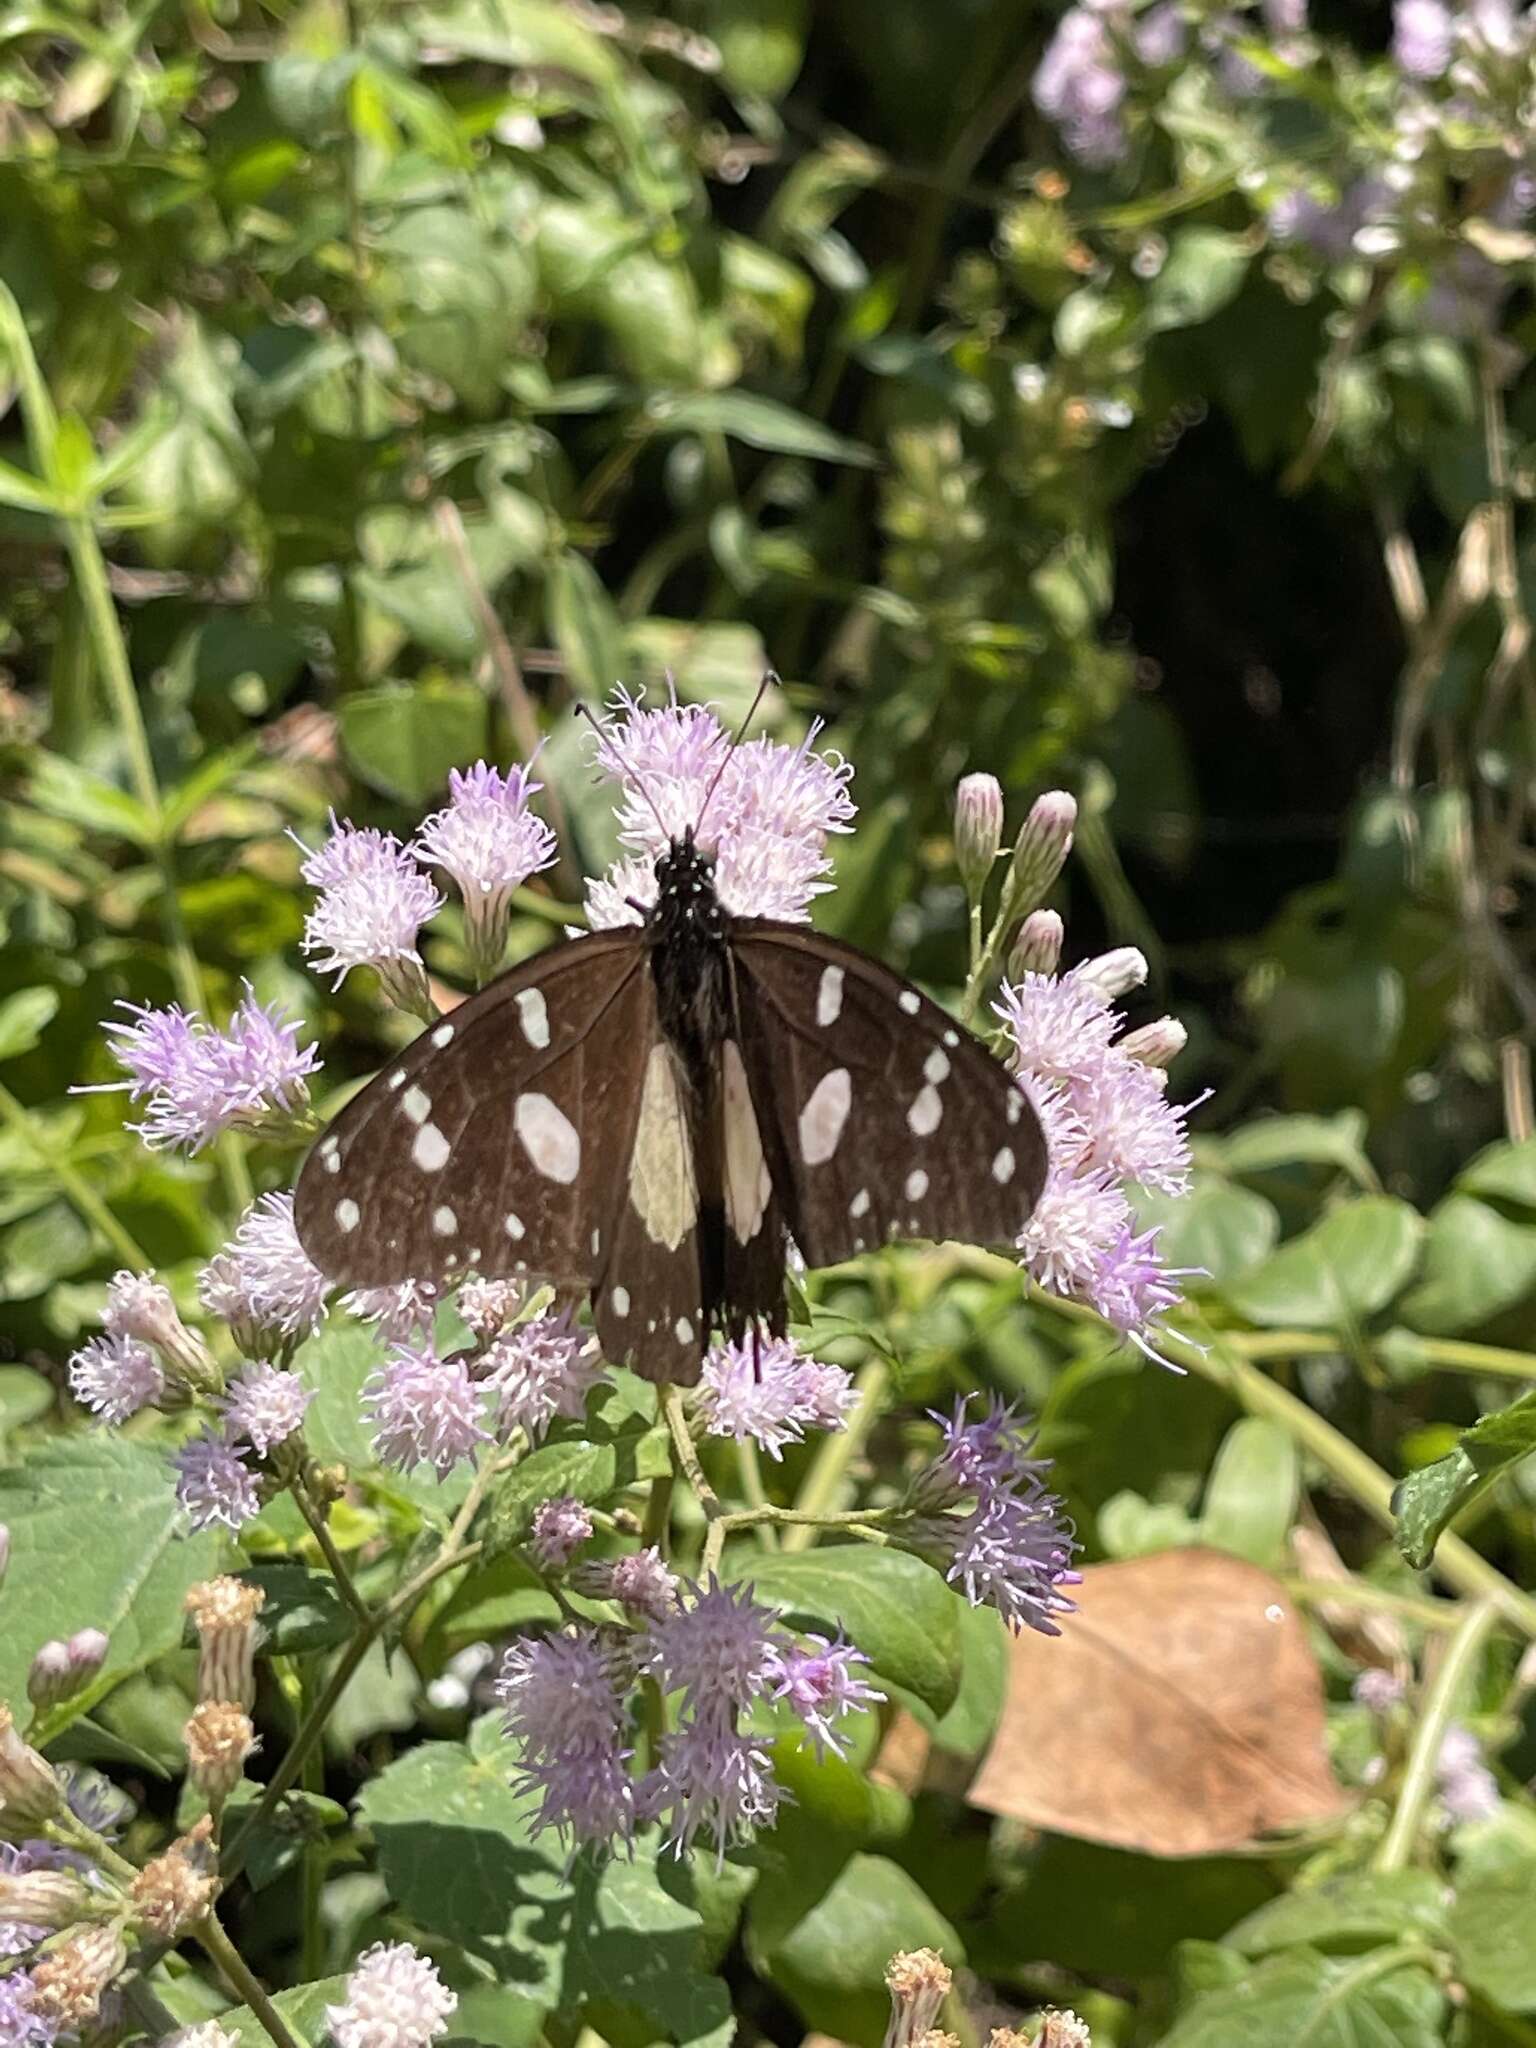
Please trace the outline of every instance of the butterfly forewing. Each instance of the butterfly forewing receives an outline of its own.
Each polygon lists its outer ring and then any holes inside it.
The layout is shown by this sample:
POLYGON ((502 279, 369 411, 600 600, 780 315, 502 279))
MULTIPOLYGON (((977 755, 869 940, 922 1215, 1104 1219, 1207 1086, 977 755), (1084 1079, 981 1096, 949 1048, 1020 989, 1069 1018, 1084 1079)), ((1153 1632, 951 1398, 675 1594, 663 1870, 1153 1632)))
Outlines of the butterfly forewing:
POLYGON ((898 1236, 1006 1245, 1016 1239, 1040 1194, 1046 1171, 1045 1141, 1031 1106, 1013 1079, 985 1047, 910 984, 856 950, 799 927, 741 919, 731 932, 743 1053, 772 1174, 792 1234, 811 1267, 832 1264, 898 1236))
POLYGON ((488 1277, 522 1273, 585 1289, 608 1264, 613 1216, 633 1138, 647 1053, 658 1027, 645 947, 635 931, 584 937, 514 969, 421 1036, 344 1109, 309 1156, 295 1191, 295 1221, 301 1242, 318 1267, 340 1286, 370 1288, 472 1269, 488 1277))

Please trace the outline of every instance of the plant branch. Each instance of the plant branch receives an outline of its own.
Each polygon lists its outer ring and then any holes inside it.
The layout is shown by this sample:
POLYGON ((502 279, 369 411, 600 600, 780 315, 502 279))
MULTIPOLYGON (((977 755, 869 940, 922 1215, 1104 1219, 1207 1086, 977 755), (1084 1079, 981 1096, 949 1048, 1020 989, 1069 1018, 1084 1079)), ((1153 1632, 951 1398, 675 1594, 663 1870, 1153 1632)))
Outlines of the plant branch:
POLYGON ((193 1931, 194 1937, 224 1975, 233 1990, 250 2008, 277 2048, 300 2048, 300 2044, 277 2011, 270 1998, 214 1915, 210 1913, 193 1931))
POLYGON ((861 1450, 883 1408, 889 1379, 889 1368, 883 1360, 874 1360, 864 1366, 855 1379, 855 1404, 844 1430, 823 1438, 795 1502, 795 1521, 784 1541, 785 1551, 796 1552, 811 1546, 843 1484, 850 1463, 861 1450))
POLYGON ((1474 1670, 1487 1638, 1500 1617, 1498 1603, 1490 1597, 1471 1606, 1447 1647, 1418 1722, 1390 1825, 1373 1858, 1375 1870, 1384 1874, 1406 1868, 1417 1842, 1434 1789, 1440 1751, 1458 1699, 1474 1670))
POLYGON ((325 1509, 312 1499, 301 1475, 296 1474, 289 1488, 302 1516, 314 1537, 342 1597, 359 1621, 368 1626, 372 1618, 369 1608, 357 1589, 355 1582, 330 1533, 325 1509))

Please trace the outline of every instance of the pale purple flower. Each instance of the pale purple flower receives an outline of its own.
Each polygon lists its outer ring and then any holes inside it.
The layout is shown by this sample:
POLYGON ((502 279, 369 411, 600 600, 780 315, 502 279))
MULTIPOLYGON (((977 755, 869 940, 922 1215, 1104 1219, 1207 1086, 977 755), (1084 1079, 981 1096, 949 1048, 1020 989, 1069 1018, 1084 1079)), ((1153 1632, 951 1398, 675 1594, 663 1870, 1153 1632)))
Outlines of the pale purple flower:
POLYGON ((420 1465, 429 1466, 441 1479, 462 1459, 471 1459, 490 1436, 482 1421, 482 1397, 463 1358, 440 1359, 429 1342, 417 1349, 401 1348, 365 1383, 362 1403, 373 1428, 375 1448, 382 1462, 408 1472, 420 1465))
POLYGON ((687 1604, 675 1607, 653 1625, 640 1649, 642 1663, 664 1693, 680 1693, 682 1712, 686 1715, 742 1709, 765 1690, 773 1663, 770 1634, 772 1614, 755 1604, 749 1588, 729 1588, 713 1580, 687 1604))
POLYGON ((107 1021, 103 1028, 112 1037, 111 1052, 131 1077, 125 1082, 78 1088, 75 1093, 127 1091, 131 1102, 146 1104, 143 1122, 129 1125, 150 1149, 183 1148, 194 1154, 229 1127, 268 1132, 295 1123, 308 1106, 307 1077, 318 1069, 317 1049, 298 1045, 299 1024, 258 1003, 248 983, 243 998, 222 1033, 176 1004, 160 1011, 145 1005, 118 1003, 133 1022, 107 1021))
POLYGON ((1112 38, 1101 17, 1086 6, 1072 6, 1061 18, 1033 78, 1032 95, 1037 107, 1060 128, 1069 151, 1090 166, 1105 167, 1123 159, 1128 146, 1120 111, 1127 87, 1112 38))
POLYGON ((209 1433, 188 1442, 176 1455, 176 1496, 196 1531, 222 1527, 234 1533, 258 1513, 261 1505, 258 1477, 223 1436, 209 1433))
POLYGON ((786 1702, 805 1724, 819 1758, 829 1751, 842 1757, 845 1743, 831 1724, 850 1712, 882 1702, 886 1696, 863 1681, 852 1667, 869 1664, 869 1659, 851 1645, 812 1634, 805 1639, 807 1646, 773 1647, 769 1681, 772 1698, 786 1702))
POLYGON ((314 1392, 293 1373, 261 1361, 245 1364, 230 1384, 222 1405, 226 1436, 230 1442, 244 1441, 263 1457, 299 1430, 314 1392))
POLYGON ((1399 67, 1407 76, 1421 80, 1432 80, 1443 76, 1450 64, 1454 50, 1455 18, 1453 10, 1441 0, 1395 0, 1393 12, 1393 55, 1399 67))
POLYGON ((1150 1356, 1176 1372, 1183 1370, 1157 1353, 1144 1333, 1157 1330, 1162 1317, 1183 1298, 1176 1281, 1194 1276, 1198 1269, 1167 1267, 1158 1248, 1159 1231, 1155 1228, 1137 1232, 1128 1221, 1105 1249, 1087 1289, 1087 1301, 1111 1325, 1150 1356))
POLYGON ((261 1195, 242 1215, 233 1240, 209 1262, 199 1279, 199 1295, 205 1309, 228 1324, 238 1349, 249 1355, 264 1355, 291 1347, 314 1332, 323 1317, 329 1282, 303 1251, 293 1223, 293 1195, 285 1192, 261 1195))
POLYGON ((616 1654, 595 1629, 581 1625, 558 1634, 517 1642, 507 1652, 495 1691, 504 1708, 507 1733, 522 1745, 517 1783, 540 1794, 541 1807, 533 1832, 553 1827, 574 1842, 600 1846, 631 1839, 636 1821, 635 1790, 628 1767, 634 1751, 624 1745, 628 1726, 623 1673, 616 1654))
POLYGON ((572 1578, 576 1590, 590 1597, 615 1600, 634 1619, 662 1620, 679 1604, 680 1580, 664 1565, 658 1548, 654 1546, 610 1560, 595 1560, 578 1566, 572 1578))
MULTIPOLYGON (((23 1953, 45 1937, 48 1930, 41 1926, 16 1921, 0 1920, 0 1957, 9 1957, 23 1953)), ((37 1869, 50 1867, 33 1855, 34 1845, 28 1842, 13 1844, 0 1842, 0 1878, 25 1875, 37 1869)), ((4 2020, 5 2006, 0 2002, 0 2020, 4 2020)), ((0 2043, 9 2038, 0 2031, 0 2043)))
POLYGON ((500 1333, 518 1312, 524 1297, 523 1287, 518 1281, 470 1276, 460 1284, 456 1298, 456 1307, 463 1322, 477 1340, 485 1343, 500 1333))
POLYGON ((1090 1173, 1103 1171, 1177 1197, 1189 1191, 1190 1155, 1185 1122, 1189 1107, 1168 1103, 1166 1073, 1116 1049, 1116 1057, 1104 1061, 1090 1079, 1068 1085, 1068 1097, 1087 1131, 1087 1147, 1078 1162, 1078 1170, 1090 1173))
POLYGON ((728 1846, 772 1823, 785 1793, 772 1777, 768 1754, 721 1713, 689 1717, 662 1737, 658 1764, 643 1780, 637 1795, 643 1817, 662 1823, 667 1846, 680 1858, 701 1834, 714 1838, 719 1862, 728 1846))
POLYGON ((536 1443, 556 1417, 581 1420, 590 1391, 604 1378, 604 1366, 592 1336, 578 1327, 570 1311, 544 1314, 505 1329, 474 1362, 474 1374, 495 1400, 495 1433, 503 1442, 518 1428, 536 1443))
POLYGON ((706 1355, 700 1385, 699 1408, 709 1434, 755 1441, 777 1461, 785 1445, 802 1441, 806 1428, 842 1428, 854 1398, 850 1376, 840 1368, 804 1356, 790 1339, 753 1331, 744 1340, 715 1343, 706 1355))
POLYGON ((571 1496, 558 1496, 540 1504, 534 1515, 531 1537, 531 1547, 536 1563, 546 1572, 562 1571, 580 1547, 594 1533, 591 1513, 583 1503, 571 1496))
POLYGON ((1374 1715, 1383 1716, 1402 1702, 1405 1696, 1405 1688, 1402 1680, 1393 1673, 1380 1667, 1370 1667, 1360 1672, 1353 1682, 1351 1689, 1353 1699, 1374 1715))
POLYGON ((1468 1728, 1453 1722, 1446 1729, 1436 1762, 1436 1775, 1441 1803, 1448 1817, 1456 1824, 1496 1818, 1502 1804, 1497 1780, 1486 1764, 1482 1745, 1468 1728))
POLYGON ((318 971, 334 975, 337 986, 351 968, 366 965, 376 969, 390 1001, 417 1014, 433 1015, 417 943, 419 928, 442 909, 444 900, 407 850, 394 835, 338 822, 332 813, 330 836, 318 852, 309 852, 300 869, 304 879, 321 892, 306 920, 303 947, 318 971))
POLYGON ((529 797, 543 785, 532 780, 528 769, 516 766, 503 774, 481 761, 468 771, 450 771, 448 805, 427 817, 411 847, 417 858, 446 872, 458 887, 464 906, 468 947, 481 977, 497 965, 505 948, 512 893, 533 874, 555 862, 558 845, 550 828, 529 809, 529 797))
POLYGON ((128 1338, 155 1346, 190 1378, 201 1379, 208 1366, 207 1352, 199 1337, 184 1324, 169 1289, 149 1274, 122 1270, 109 1280, 102 1327, 107 1336, 128 1338))
POLYGON ((165 1394, 166 1384, 163 1370, 149 1346, 127 1336, 97 1335, 72 1354, 69 1365, 70 1389, 76 1400, 112 1425, 120 1424, 145 1407, 157 1404, 165 1394))
POLYGON ((391 1285, 354 1290, 343 1296, 343 1306, 360 1319, 375 1324, 386 1344, 405 1344, 417 1337, 428 1337, 432 1331, 442 1290, 435 1281, 411 1279, 391 1285))
POLYGON ((58 2037, 55 2028, 32 2009, 32 1981, 29 1973, 21 1970, 0 1978, 0 2040, 9 2048, 51 2048, 58 2037))
POLYGON ((1027 973, 1017 984, 1005 984, 996 1007, 1015 1052, 1014 1068, 1037 1081, 1091 1081, 1120 1024, 1103 989, 1079 967, 1059 976, 1051 973, 1027 973))
POLYGON ((347 1979, 342 2003, 326 2006, 326 2021, 334 2048, 426 2048, 445 2034, 458 2004, 457 1994, 444 1984, 435 1966, 409 1943, 376 1944, 364 1952, 347 1979))
MULTIPOLYGON (((64 1784, 67 1804, 76 1817, 94 1832, 115 1841, 136 1812, 135 1803, 98 1769, 82 1764, 63 1762, 57 1771, 64 1784)), ((55 1848, 41 1841, 28 1845, 39 1867, 65 1867, 89 1870, 89 1864, 75 1852, 55 1848)))
POLYGON ((1180 9, 1172 0, 1162 0, 1136 17, 1131 38, 1141 62, 1153 67, 1163 67, 1176 62, 1183 55, 1188 39, 1187 25, 1180 9))

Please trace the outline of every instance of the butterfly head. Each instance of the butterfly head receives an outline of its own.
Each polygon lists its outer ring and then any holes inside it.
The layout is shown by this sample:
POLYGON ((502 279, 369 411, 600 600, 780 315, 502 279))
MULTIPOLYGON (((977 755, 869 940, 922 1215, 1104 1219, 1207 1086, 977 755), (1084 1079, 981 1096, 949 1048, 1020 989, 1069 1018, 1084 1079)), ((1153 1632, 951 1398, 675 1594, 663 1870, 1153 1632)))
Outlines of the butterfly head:
POLYGON ((723 939, 726 921, 715 890, 715 857, 698 846, 691 826, 658 857, 655 866, 657 894, 650 922, 670 934, 688 938, 723 939))

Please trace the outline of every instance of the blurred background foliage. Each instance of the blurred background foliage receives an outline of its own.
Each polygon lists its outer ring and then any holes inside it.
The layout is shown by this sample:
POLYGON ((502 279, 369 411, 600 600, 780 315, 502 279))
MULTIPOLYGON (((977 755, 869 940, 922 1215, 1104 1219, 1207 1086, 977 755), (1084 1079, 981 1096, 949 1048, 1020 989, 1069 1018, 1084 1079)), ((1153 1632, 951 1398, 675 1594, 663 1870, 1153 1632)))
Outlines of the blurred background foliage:
MULTIPOLYGON (((1153 963, 1146 1015, 1172 1008, 1191 1028, 1174 1087, 1200 1091, 1197 1192, 1164 1219, 1209 1327, 1278 1376, 1282 1454, 1242 1463, 1231 1434, 1253 1388, 1175 1382, 1107 1353, 1102 1331, 1018 1305, 995 1274, 924 1268, 878 1301, 912 1401, 976 1380, 1030 1396, 1091 1557, 1132 1557, 1202 1537, 1276 1566, 1300 1521, 1336 1564, 1411 1592, 1353 1448, 1391 1474, 1457 1455, 1458 1433, 1535 1370, 1536 1160, 1523 1038, 1536 1018, 1531 912, 1531 238, 1519 209, 1530 57, 1495 53, 1456 103, 1433 97, 1405 154, 1404 77, 1384 9, 1183 9, 1180 48, 1141 52, 1125 22, 1111 33, 1117 133, 1098 148, 1042 112, 1041 57, 1068 31, 1041 0, 687 0, 658 13, 552 0, 19 3, 0 15, 0 274, 9 288, 0 474, 0 1265, 7 1439, 59 1424, 59 1359, 94 1316, 125 1239, 186 1286, 249 1188, 286 1180, 292 1161, 259 1148, 212 1163, 150 1159, 121 1137, 119 1100, 65 1093, 111 1074, 98 1029, 114 1000, 203 1000, 222 1017, 244 977, 327 1033, 336 1081, 379 1058, 379 1009, 300 972, 296 833, 313 842, 328 809, 407 834, 454 764, 542 752, 563 862, 514 927, 519 952, 542 943, 613 848, 569 710, 625 678, 740 710, 771 663, 786 731, 820 716, 856 767, 860 814, 823 921, 942 988, 963 976, 965 910, 946 831, 955 777, 985 767, 1022 803, 1050 783, 1075 790, 1083 819, 1063 898, 1071 957, 1131 942, 1153 963)), ((941 1841, 955 1810, 933 1792, 886 1849, 924 1881, 942 1853, 948 1915, 1008 1993, 1087 1979, 1111 2032, 1172 2011, 1174 1937, 1216 1935, 1283 1882, 1057 1841, 1050 1876, 1020 1892, 1019 1843, 992 1870, 941 1841), (1108 1895, 1145 1901, 1113 1952, 1088 1926, 1108 1895)), ((1485 1560, 1528 1578, 1536 1532, 1514 1458, 1462 1525, 1485 1560)), ((754 1960, 806 2023, 859 2030, 864 2010, 808 1935, 795 1961, 754 1960)), ((428 965, 451 983, 464 965, 450 916, 432 936, 428 965)))

